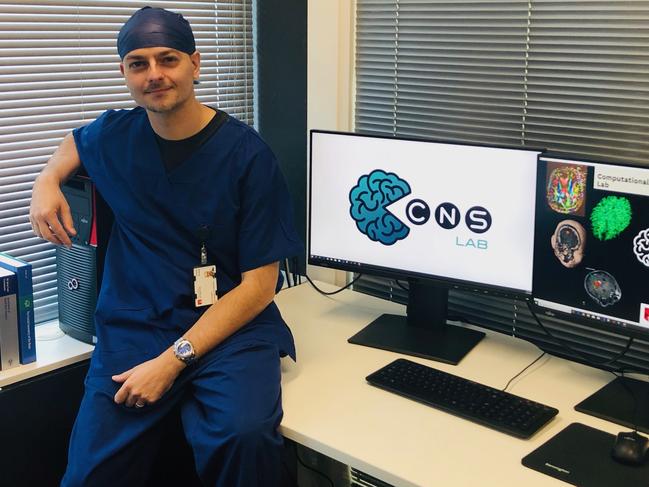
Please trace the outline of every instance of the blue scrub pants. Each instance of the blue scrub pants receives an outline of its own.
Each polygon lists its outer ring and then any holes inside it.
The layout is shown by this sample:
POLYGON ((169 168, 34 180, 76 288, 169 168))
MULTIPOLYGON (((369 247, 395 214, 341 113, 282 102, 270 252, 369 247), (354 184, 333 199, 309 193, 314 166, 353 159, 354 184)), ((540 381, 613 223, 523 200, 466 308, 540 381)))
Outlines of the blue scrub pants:
POLYGON ((267 342, 246 340, 242 343, 231 343, 224 347, 218 347, 207 354, 196 364, 184 370, 170 391, 154 405, 138 408, 115 404, 112 398, 120 386, 107 377, 87 377, 85 392, 71 437, 68 466, 61 485, 65 487, 140 486, 146 483, 162 433, 158 426, 162 418, 179 402, 185 436, 192 448, 197 471, 204 485, 229 487, 276 486, 280 483, 282 437, 277 431, 282 417, 280 381, 280 360, 277 346, 267 342))

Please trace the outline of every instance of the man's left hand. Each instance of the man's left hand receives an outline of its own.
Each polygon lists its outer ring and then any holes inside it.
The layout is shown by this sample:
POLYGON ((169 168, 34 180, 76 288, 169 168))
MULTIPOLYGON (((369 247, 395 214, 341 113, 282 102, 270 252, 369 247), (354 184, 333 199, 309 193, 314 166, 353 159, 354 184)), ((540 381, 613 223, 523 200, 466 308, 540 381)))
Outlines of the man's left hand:
POLYGON ((123 403, 129 407, 141 407, 155 403, 171 388, 175 380, 185 365, 175 358, 164 353, 159 356, 136 366, 118 375, 112 376, 112 380, 123 384, 114 397, 114 401, 119 404, 123 403))

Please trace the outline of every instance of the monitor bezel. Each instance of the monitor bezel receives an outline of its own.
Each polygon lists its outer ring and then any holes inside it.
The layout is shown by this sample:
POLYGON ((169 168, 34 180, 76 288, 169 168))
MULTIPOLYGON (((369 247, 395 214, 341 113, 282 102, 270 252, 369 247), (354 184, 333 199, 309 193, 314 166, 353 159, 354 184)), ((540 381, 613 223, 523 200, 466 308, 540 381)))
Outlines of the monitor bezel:
MULTIPOLYGON (((537 299, 549 301, 534 294, 534 284, 529 302, 532 307, 535 314, 552 319, 561 319, 579 325, 604 331, 625 337, 649 340, 649 329, 642 328, 639 324, 635 325, 623 324, 621 328, 619 324, 612 324, 599 320, 576 314, 571 313, 556 309, 546 307, 537 303, 537 299)), ((537 173, 541 170, 541 159, 554 159, 578 164, 583 163, 587 165, 592 165, 597 164, 624 167, 630 167, 649 170, 649 167, 644 165, 616 160, 601 159, 576 156, 564 152, 552 151, 546 151, 539 155, 537 173)), ((565 304, 565 306, 575 309, 576 306, 565 304)), ((535 234, 537 223, 535 214, 535 234)), ((606 313, 599 313, 603 315, 606 313)))
POLYGON ((524 151, 537 153, 537 162, 544 149, 540 148, 524 147, 490 144, 468 143, 456 141, 427 138, 406 137, 398 136, 393 137, 382 135, 315 129, 310 129, 309 145, 308 230, 307 240, 308 250, 307 254, 308 264, 339 270, 373 275, 407 281, 408 279, 425 280, 448 288, 522 300, 530 300, 533 293, 525 290, 469 281, 437 275, 418 273, 413 271, 372 265, 365 263, 354 263, 346 261, 330 261, 324 256, 316 256, 312 254, 311 249, 312 196, 313 192, 313 134, 325 134, 394 140, 455 145, 524 151))

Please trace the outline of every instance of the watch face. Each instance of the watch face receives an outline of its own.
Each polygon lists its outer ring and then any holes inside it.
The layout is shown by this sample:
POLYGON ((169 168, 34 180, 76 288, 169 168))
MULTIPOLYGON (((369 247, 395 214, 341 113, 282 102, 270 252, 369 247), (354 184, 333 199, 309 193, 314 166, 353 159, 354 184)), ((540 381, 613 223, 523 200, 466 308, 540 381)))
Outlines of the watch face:
POLYGON ((181 341, 178 345, 177 349, 177 353, 182 356, 185 357, 192 356, 190 355, 194 352, 193 351, 191 343, 185 340, 186 341, 181 341))

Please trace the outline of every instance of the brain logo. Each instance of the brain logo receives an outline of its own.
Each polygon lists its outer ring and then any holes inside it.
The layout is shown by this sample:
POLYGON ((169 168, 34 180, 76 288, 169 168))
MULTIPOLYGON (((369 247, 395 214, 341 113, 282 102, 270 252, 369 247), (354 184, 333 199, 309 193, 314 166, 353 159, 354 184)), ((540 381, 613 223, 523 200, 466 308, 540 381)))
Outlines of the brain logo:
POLYGON ((638 260, 646 266, 649 267, 649 229, 645 229, 637 234, 633 241, 634 248, 634 252, 638 260))
POLYGON ((352 188, 349 195, 350 207, 350 214, 360 231, 373 241, 377 241, 385 245, 392 245, 398 241, 406 238, 409 233, 409 228, 385 208, 389 205, 411 193, 411 189, 408 183, 392 173, 387 173, 381 170, 374 170, 368 175, 361 176, 356 186, 352 188))

